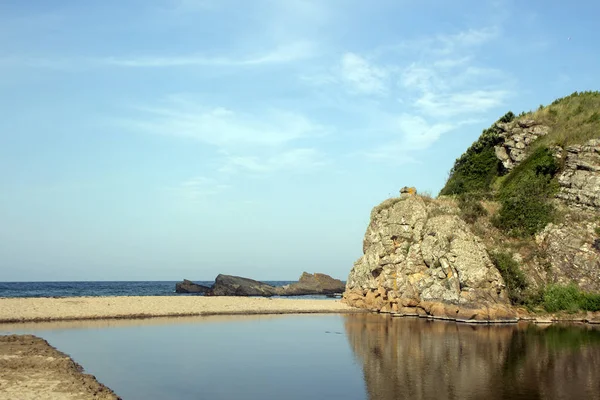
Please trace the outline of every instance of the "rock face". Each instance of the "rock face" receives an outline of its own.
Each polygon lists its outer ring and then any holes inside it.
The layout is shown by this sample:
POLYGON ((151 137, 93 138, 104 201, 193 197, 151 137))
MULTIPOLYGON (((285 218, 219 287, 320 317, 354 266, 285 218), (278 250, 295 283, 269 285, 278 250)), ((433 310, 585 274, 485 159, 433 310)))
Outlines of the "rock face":
POLYGON ((597 235, 594 231, 600 227, 597 216, 590 212, 581 211, 578 215, 578 219, 568 218, 574 214, 566 214, 568 222, 559 224, 550 224, 536 236, 536 242, 540 249, 546 256, 546 270, 545 283, 558 283, 562 284, 575 283, 583 290, 596 292, 600 291, 600 249, 596 248, 597 235))
POLYGON ((216 278, 212 288, 208 295, 217 296, 264 296, 269 297, 277 294, 277 291, 275 287, 268 284, 247 278, 235 276, 219 274, 216 278))
POLYGON ((593 139, 582 145, 571 146, 566 149, 566 153, 564 169, 559 177, 560 191, 557 197, 563 200, 568 204, 598 210, 600 209, 600 140, 593 139))
POLYGON ((278 288, 277 287, 278 294, 288 296, 318 294, 330 294, 343 293, 345 289, 345 284, 341 281, 333 278, 327 275, 318 273, 312 274, 305 272, 304 271, 298 282, 278 288))
POLYGON ((176 284, 176 290, 175 288, 176 293, 200 293, 205 294, 212 289, 206 286, 200 285, 192 282, 186 279, 181 282, 176 284))
POLYGON ((496 126, 500 131, 499 136, 503 139, 503 143, 495 147, 495 151, 496 155, 506 169, 511 170, 519 163, 525 159, 527 155, 527 149, 531 143, 539 138, 548 134, 549 130, 548 126, 542 125, 533 120, 516 120, 508 123, 497 123, 496 126))
POLYGON ((427 202, 419 196, 407 194, 400 198, 389 199, 373 209, 370 223, 363 242, 363 255, 355 264, 348 278, 344 299, 350 305, 387 312, 414 314, 426 314, 443 317, 465 319, 512 319, 515 315, 508 306, 508 299, 503 279, 492 263, 484 246, 476 236, 472 234, 467 224, 456 215, 457 209, 431 200, 427 202))

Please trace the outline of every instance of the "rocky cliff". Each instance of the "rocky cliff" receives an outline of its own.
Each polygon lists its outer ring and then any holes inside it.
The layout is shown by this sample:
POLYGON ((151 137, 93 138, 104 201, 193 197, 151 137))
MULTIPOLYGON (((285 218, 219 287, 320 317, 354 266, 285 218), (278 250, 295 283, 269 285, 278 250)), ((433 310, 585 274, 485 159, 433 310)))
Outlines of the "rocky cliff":
POLYGON ((484 131, 481 136, 455 163, 445 186, 437 199, 418 196, 414 190, 402 190, 400 197, 387 200, 373 209, 363 244, 363 255, 355 264, 348 278, 344 300, 353 306, 403 314, 423 314, 461 320, 501 320, 515 318, 514 306, 525 306, 532 310, 537 308, 600 311, 600 262, 600 92, 574 93, 536 111, 516 116, 510 112, 484 131), (570 306, 560 293, 547 290, 556 286, 576 285, 576 290, 568 289, 570 306), (559 306, 549 306, 551 300, 559 306))
POLYGON ((364 238, 363 247, 364 254, 355 264, 348 278, 344 297, 346 302, 357 307, 406 314, 427 314, 456 319, 511 319, 516 316, 506 307, 508 300, 504 280, 493 264, 481 240, 472 233, 468 225, 458 215, 460 210, 451 202, 435 201, 413 194, 405 193, 399 198, 388 200, 373 209, 371 216, 371 221, 364 238))

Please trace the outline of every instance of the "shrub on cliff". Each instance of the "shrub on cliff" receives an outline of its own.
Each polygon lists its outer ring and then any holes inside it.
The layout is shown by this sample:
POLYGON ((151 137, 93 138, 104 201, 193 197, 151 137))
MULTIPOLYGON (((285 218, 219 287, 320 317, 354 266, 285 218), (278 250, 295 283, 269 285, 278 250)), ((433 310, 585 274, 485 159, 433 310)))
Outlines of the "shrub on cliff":
POLYGON ((513 259, 512 255, 504 252, 493 252, 489 255, 492 261, 504 279, 511 304, 525 304, 527 301, 527 296, 525 292, 528 286, 525 276, 519 267, 519 264, 513 259))
POLYGON ((549 285, 544 292, 543 301, 543 305, 546 311, 551 312, 565 311, 573 313, 580 310, 587 311, 600 311, 600 294, 583 292, 574 284, 567 285, 549 285))
POLYGON ((555 212, 554 208, 550 201, 558 189, 558 185, 556 181, 555 176, 559 169, 559 166, 552 154, 546 147, 539 147, 530 156, 516 167, 503 181, 498 192, 497 197, 501 204, 501 208, 498 215, 494 220, 495 225, 499 228, 514 236, 526 237, 534 234, 553 221, 555 212))
MULTIPOLYGON (((495 153, 494 147, 502 141, 495 123, 493 126, 483 131, 481 136, 469 147, 465 153, 455 161, 446 184, 439 195, 456 195, 470 193, 489 193, 491 184, 497 176, 501 175, 503 168, 495 153)), ((511 122, 515 117, 512 112, 508 112, 497 122, 511 122)))

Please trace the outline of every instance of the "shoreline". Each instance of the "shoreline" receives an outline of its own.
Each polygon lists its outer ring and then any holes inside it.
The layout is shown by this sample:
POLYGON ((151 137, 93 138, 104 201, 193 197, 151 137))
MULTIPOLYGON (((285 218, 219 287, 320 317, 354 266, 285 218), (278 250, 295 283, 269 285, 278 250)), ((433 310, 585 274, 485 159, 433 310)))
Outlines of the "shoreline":
POLYGON ((42 322, 117 319, 139 319, 173 317, 185 317, 223 315, 313 314, 336 313, 359 313, 368 311, 346 305, 339 300, 319 299, 293 299, 225 296, 221 297, 187 296, 112 296, 108 297, 72 297, 0 298, 0 324, 27 322, 42 322))
POLYGON ((370 313, 388 315, 394 318, 419 318, 433 320, 452 322, 463 324, 480 325, 500 325, 507 324, 530 323, 537 325, 545 325, 565 323, 569 324, 581 324, 593 326, 600 325, 600 316, 593 319, 585 317, 556 316, 555 314, 542 314, 538 316, 519 317, 512 319, 506 319, 482 320, 454 318, 443 316, 426 315, 385 312, 374 310, 368 310, 370 313))
POLYGON ((0 337, 0 400, 27 399, 79 399, 118 400, 122 399, 109 388, 97 380, 95 376, 85 372, 84 368, 69 356, 48 343, 45 339, 32 335, 9 335, 0 337))

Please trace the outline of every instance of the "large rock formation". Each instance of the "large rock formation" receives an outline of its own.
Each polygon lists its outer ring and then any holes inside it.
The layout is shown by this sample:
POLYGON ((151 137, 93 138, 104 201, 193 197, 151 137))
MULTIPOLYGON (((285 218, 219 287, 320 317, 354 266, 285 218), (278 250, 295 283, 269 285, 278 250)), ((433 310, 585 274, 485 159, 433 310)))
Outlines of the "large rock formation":
POLYGON ((345 289, 345 284, 341 281, 320 273, 310 274, 304 271, 298 282, 282 286, 273 286, 266 283, 247 278, 236 276, 220 274, 216 277, 215 282, 211 287, 202 286, 187 280, 176 284, 176 293, 201 293, 210 296, 263 296, 268 297, 277 295, 282 296, 315 295, 326 295, 342 293, 345 289))
POLYGON ((277 291, 275 287, 268 284, 247 278, 235 276, 219 274, 216 278, 211 291, 206 294, 214 296, 264 296, 269 297, 277 294, 277 291))
POLYGON ((426 314, 442 317, 468 320, 511 319, 516 316, 508 306, 508 299, 503 279, 492 263, 481 240, 472 233, 466 223, 457 216, 458 209, 449 202, 427 200, 417 195, 405 194, 399 198, 389 199, 373 209, 370 224, 365 235, 363 246, 364 255, 356 262, 348 278, 344 299, 350 305, 387 312, 396 312, 410 314, 426 314))
POLYGON ((298 282, 278 288, 277 287, 278 294, 288 296, 318 294, 330 294, 343 293, 345 289, 345 284, 341 280, 335 279, 327 275, 318 273, 312 274, 305 272, 304 271, 298 282))
POLYGON ((176 290, 175 288, 176 293, 188 293, 205 294, 212 289, 206 286, 200 285, 186 279, 181 282, 176 284, 176 290))

